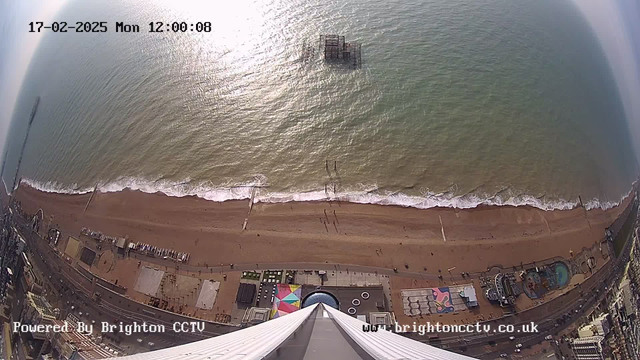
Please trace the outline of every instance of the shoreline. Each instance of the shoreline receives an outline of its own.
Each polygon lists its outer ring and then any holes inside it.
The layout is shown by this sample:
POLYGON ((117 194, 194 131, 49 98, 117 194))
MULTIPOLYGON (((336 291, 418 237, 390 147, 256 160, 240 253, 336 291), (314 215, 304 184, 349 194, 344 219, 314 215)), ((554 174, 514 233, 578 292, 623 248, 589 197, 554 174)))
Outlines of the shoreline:
MULTIPOLYGON (((59 248, 64 250, 68 236, 78 236, 83 226, 111 236, 128 236, 130 240, 191 253, 190 265, 207 264, 299 262, 338 263, 401 269, 430 273, 456 266, 458 271, 478 272, 497 265, 507 267, 560 256, 567 258, 571 252, 577 253, 583 248, 590 248, 603 239, 604 231, 622 211, 624 206, 606 210, 595 209, 587 211, 581 209, 545 211, 531 207, 486 206, 470 209, 437 208, 428 209, 334 202, 255 203, 250 213, 246 231, 241 228, 249 210, 247 200, 215 202, 195 197, 172 197, 129 190, 110 193, 97 192, 88 208, 84 210, 91 194, 77 195, 46 193, 21 185, 16 196, 25 212, 33 214, 41 207, 44 212, 44 232, 50 222, 63 232, 59 248)), ((631 201, 629 196, 622 205, 631 201)))
MULTIPOLYGON (((17 199, 28 214, 38 207, 43 209, 45 215, 41 233, 46 232, 47 219, 53 215, 52 223, 57 224, 63 235, 57 249, 64 254, 67 236, 76 236, 86 247, 93 248, 96 244, 91 238, 78 236, 78 227, 84 225, 110 236, 130 235, 131 240, 191 252, 192 262, 180 264, 136 254, 118 261, 118 265, 113 268, 107 264, 114 260, 115 252, 110 246, 100 253, 98 262, 89 267, 76 263, 94 274, 128 289, 134 289, 140 263, 189 278, 214 279, 222 283, 219 307, 213 312, 188 308, 186 312, 211 320, 216 312, 231 313, 241 271, 266 268, 289 269, 322 268, 330 272, 369 272, 388 277, 389 285, 388 297, 399 320, 410 319, 400 311, 402 289, 442 286, 457 281, 477 283, 475 279, 456 275, 465 271, 476 277, 522 267, 523 263, 528 267, 571 258, 573 252, 580 258, 591 255, 596 261, 596 273, 610 262, 610 252, 601 250, 605 230, 625 209, 625 205, 609 211, 579 209, 549 212, 533 209, 490 207, 466 210, 444 209, 422 210, 372 205, 317 203, 256 205, 249 230, 243 231, 237 228, 238 215, 246 214, 248 201, 216 203, 197 198, 174 198, 162 195, 130 191, 94 195, 94 202, 83 212, 90 195, 67 195, 44 193, 25 186, 18 190, 17 199), (496 236, 489 239, 455 238, 444 241, 435 237, 397 236, 403 223, 433 222, 433 217, 442 218, 454 234, 475 233, 483 223, 489 223, 496 236), (328 209, 331 216, 335 209, 340 228, 361 223, 362 232, 354 234, 321 234, 308 222, 328 209), (547 233, 515 234, 513 228, 528 231, 542 224, 547 225, 547 233), (461 223, 452 225, 457 217, 461 223), (294 233, 292 226, 299 227, 294 233)), ((484 307, 481 311, 449 315, 447 320, 455 322, 482 321, 500 318, 501 311, 492 307, 484 307)), ((541 303, 525 299, 516 305, 522 312, 541 303)), ((147 296, 134 291, 127 294, 136 301, 147 303, 147 296)), ((555 299, 574 287, 570 286, 545 300, 555 299)), ((630 197, 625 200, 626 206, 632 201, 630 197)), ((423 232, 429 225, 421 224, 423 232)))
MULTIPOLYGON (((470 193, 454 196, 443 193, 438 194, 429 192, 420 196, 403 194, 398 192, 379 193, 373 184, 368 189, 340 191, 337 195, 323 190, 314 190, 295 192, 269 192, 260 189, 261 181, 233 186, 212 187, 201 184, 192 185, 186 182, 161 184, 135 179, 127 179, 101 185, 95 184, 100 193, 113 193, 125 191, 138 191, 148 194, 160 194, 171 197, 195 197, 214 202, 221 202, 251 199, 253 187, 258 188, 254 201, 256 203, 275 204, 297 202, 345 202, 357 204, 392 206, 420 209, 450 208, 455 209, 471 209, 486 206, 530 207, 546 211, 569 210, 583 206, 587 210, 599 209, 607 210, 618 206, 630 195, 637 183, 637 180, 631 184, 631 188, 616 201, 602 200, 595 198, 580 200, 551 199, 547 200, 532 195, 520 194, 503 198, 497 194, 491 195, 487 194, 481 195, 470 193)), ((93 192, 94 186, 86 188, 65 187, 53 182, 44 183, 24 178, 20 183, 43 192, 72 195, 81 195, 93 192)))

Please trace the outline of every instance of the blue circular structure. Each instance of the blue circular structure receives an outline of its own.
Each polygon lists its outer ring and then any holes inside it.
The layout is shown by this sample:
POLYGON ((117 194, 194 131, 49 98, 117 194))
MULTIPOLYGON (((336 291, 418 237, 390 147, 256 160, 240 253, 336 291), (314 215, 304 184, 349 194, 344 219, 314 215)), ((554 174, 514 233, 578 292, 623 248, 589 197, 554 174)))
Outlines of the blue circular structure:
POLYGON ((310 294, 305 297, 302 303, 302 308, 305 308, 314 304, 318 303, 322 303, 328 306, 330 306, 336 309, 339 309, 338 301, 335 296, 327 292, 321 291, 317 291, 310 294))

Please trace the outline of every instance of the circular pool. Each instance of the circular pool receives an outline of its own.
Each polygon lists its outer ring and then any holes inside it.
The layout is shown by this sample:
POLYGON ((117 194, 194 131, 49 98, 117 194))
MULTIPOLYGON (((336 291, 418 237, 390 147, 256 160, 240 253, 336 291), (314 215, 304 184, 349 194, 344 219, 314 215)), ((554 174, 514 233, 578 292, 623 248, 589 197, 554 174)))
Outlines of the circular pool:
POLYGON ((570 274, 568 266, 565 263, 561 262, 558 262, 554 263, 554 271, 558 288, 560 288, 566 286, 569 282, 570 278, 570 274))

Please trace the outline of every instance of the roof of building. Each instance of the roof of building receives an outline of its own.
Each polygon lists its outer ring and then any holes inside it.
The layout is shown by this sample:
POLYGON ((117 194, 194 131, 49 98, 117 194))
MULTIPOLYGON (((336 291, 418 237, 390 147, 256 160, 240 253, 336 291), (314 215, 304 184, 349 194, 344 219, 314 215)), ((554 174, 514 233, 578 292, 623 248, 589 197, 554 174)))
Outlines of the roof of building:
POLYGON ((271 310, 270 308, 266 308, 252 307, 246 311, 242 321, 246 323, 246 322, 253 323, 260 323, 269 320, 271 310))
POLYGON ((578 329, 578 335, 580 339, 587 338, 591 337, 595 335, 599 335, 599 330, 597 326, 592 323, 590 323, 578 329))
POLYGON ((605 337, 597 335, 595 336, 591 336, 582 338, 574 339, 572 343, 574 344, 572 345, 584 345, 597 344, 601 343, 604 338, 605 337))
MULTIPOLYGON (((89 337, 77 331, 75 327, 70 323, 67 332, 60 332, 59 334, 64 344, 72 345, 76 350, 81 359, 102 359, 116 355, 114 350, 103 344, 102 345, 97 343, 89 337)), ((64 321, 56 320, 51 323, 57 325, 64 325, 64 321)))
POLYGON ((606 319, 606 317, 610 314, 606 313, 603 313, 601 314, 593 320, 596 321, 601 321, 605 319, 606 319))
POLYGON ((373 325, 392 325, 393 322, 393 318, 390 312, 373 312, 369 313, 369 323, 373 325))
POLYGON ((55 320, 55 314, 54 314, 51 306, 45 298, 39 295, 37 295, 31 292, 27 292, 27 300, 31 305, 33 307, 44 317, 50 318, 50 320, 55 320))
POLYGON ((119 248, 124 248, 126 239, 121 237, 119 238, 118 238, 116 242, 116 246, 119 248))
POLYGON ((472 285, 470 286, 465 286, 463 290, 460 295, 461 297, 465 297, 466 298, 468 303, 472 306, 476 306, 478 301, 475 289, 472 285))
POLYGON ((237 294, 236 298, 236 302, 246 304, 252 304, 256 293, 256 285, 247 283, 240 283, 237 294))

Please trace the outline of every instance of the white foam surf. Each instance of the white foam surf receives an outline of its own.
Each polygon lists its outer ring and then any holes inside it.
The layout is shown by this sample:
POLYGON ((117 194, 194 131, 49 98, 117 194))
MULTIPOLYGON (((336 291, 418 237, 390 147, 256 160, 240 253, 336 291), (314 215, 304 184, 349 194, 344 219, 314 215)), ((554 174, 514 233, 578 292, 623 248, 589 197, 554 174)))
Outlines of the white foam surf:
POLYGON ((53 181, 41 182, 32 179, 22 178, 20 184, 24 183, 29 186, 38 190, 49 193, 76 194, 83 194, 91 192, 94 189, 90 188, 79 188, 76 183, 70 186, 63 185, 53 181))
MULTIPOLYGON (((424 209, 439 207, 469 209, 484 205, 493 206, 529 206, 545 210, 567 210, 579 206, 579 200, 551 199, 524 194, 516 194, 510 191, 502 191, 497 194, 488 194, 472 193, 454 196, 452 192, 440 193, 422 191, 422 195, 417 196, 394 192, 378 190, 377 186, 360 184, 350 189, 345 189, 335 194, 321 190, 306 190, 283 192, 271 192, 266 188, 267 182, 265 176, 256 176, 253 180, 242 183, 216 185, 204 182, 195 183, 187 179, 178 182, 165 180, 150 181, 137 178, 125 177, 112 182, 101 184, 97 187, 100 192, 117 192, 127 189, 150 193, 160 193, 174 197, 196 196, 207 200, 219 202, 230 200, 250 199, 253 186, 257 186, 254 202, 273 203, 335 200, 354 203, 403 206, 424 209)), ((93 187, 80 187, 75 184, 67 186, 54 182, 42 182, 25 178, 20 182, 39 190, 50 193, 83 194, 93 191, 93 187)), ((603 200, 594 198, 584 202, 585 209, 608 209, 618 205, 633 191, 631 189, 617 201, 603 200)))

